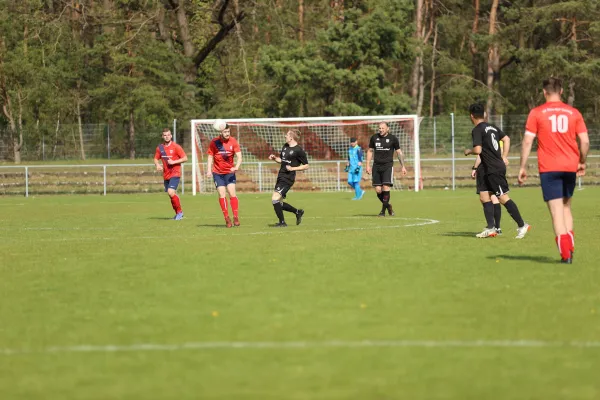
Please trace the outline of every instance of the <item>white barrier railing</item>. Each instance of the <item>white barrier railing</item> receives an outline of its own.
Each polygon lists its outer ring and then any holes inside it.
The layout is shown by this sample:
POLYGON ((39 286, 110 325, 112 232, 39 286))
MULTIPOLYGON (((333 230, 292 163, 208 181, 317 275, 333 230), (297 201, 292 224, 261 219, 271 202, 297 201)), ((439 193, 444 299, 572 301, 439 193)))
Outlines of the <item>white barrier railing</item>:
MULTIPOLYGON (((32 185, 31 181, 37 171, 60 169, 69 170, 86 169, 82 176, 96 170, 102 171, 102 196, 110 192, 109 175, 110 169, 146 168, 152 172, 152 184, 160 185, 162 176, 160 172, 156 171, 154 164, 86 164, 82 165, 34 165, 0 166, 0 174, 4 171, 23 171, 24 196, 29 197, 32 185)), ((332 161, 310 161, 311 168, 305 172, 299 173, 307 176, 299 175, 299 179, 313 183, 312 189, 331 192, 352 190, 346 184, 345 161, 339 160, 332 161)), ((268 162, 253 162, 243 163, 241 174, 247 175, 255 186, 255 192, 270 192, 275 184, 279 164, 268 162)), ((456 163, 473 163, 473 157, 451 157, 446 158, 427 158, 421 159, 422 169, 426 168, 428 163, 448 163, 451 168, 450 175, 441 174, 436 179, 448 179, 448 185, 455 189, 456 169, 456 163)), ((182 164, 182 171, 180 191, 185 194, 186 184, 191 185, 189 179, 191 175, 190 168, 182 164)), ((211 193, 215 191, 212 178, 202 177, 201 193, 211 193)), ((396 179, 394 190, 402 190, 404 181, 396 179)), ((514 162, 509 165, 514 169, 520 157, 514 156, 508 158, 514 162)), ((370 177, 363 173, 364 185, 370 185, 370 177)), ((600 155, 589 155, 589 159, 600 158, 600 155)), ((0 183, 0 190, 5 183, 8 179, 3 179, 0 183)), ((580 177, 578 184, 581 189, 583 181, 580 177)), ((529 161, 534 161, 537 157, 531 157, 529 161)))

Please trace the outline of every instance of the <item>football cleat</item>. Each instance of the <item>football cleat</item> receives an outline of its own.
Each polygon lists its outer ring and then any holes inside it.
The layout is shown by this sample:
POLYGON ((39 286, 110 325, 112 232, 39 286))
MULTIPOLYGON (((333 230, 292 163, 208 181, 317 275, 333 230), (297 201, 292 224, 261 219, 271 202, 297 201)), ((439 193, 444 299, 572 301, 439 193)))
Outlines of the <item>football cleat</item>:
POLYGON ((175 214, 174 220, 182 220, 184 216, 183 212, 182 212, 175 214))
POLYGON ((361 193, 357 199, 357 200, 361 200, 363 197, 366 191, 364 190, 362 190, 361 193))
POLYGON ((391 216, 395 216, 395 213, 394 212, 391 204, 388 204, 388 214, 391 216))
POLYGON ((225 218, 226 226, 227 228, 231 228, 233 226, 232 223, 232 222, 229 216, 228 216, 226 217, 225 218))
POLYGON ((279 228, 286 227, 288 226, 286 222, 279 222, 273 225, 271 225, 271 227, 275 227, 279 228))
POLYGON ((376 216, 381 217, 385 217, 385 211, 383 211, 381 212, 376 216))
POLYGON ((301 224, 304 213, 304 210, 300 209, 296 211, 296 225, 300 225, 301 224))
POLYGON ((485 228, 482 232, 476 235, 477 238, 482 238, 493 237, 497 236, 497 232, 496 232, 495 228, 485 228))
POLYGON ((501 228, 495 228, 497 235, 502 235, 503 232, 502 232, 501 228))
POLYGON ((515 236, 516 239, 520 239, 524 238, 527 233, 531 228, 531 227, 529 224, 525 223, 525 224, 523 227, 517 228, 517 236, 515 236))
POLYGON ((240 223, 239 218, 234 216, 233 225, 237 227, 241 226, 240 225, 240 223))

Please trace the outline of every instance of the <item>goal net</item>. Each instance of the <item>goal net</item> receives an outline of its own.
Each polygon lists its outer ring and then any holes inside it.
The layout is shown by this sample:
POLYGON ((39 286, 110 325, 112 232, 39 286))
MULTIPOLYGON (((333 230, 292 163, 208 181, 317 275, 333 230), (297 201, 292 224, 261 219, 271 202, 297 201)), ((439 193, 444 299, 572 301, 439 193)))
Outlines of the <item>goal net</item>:
MULTIPOLYGON (((394 165, 394 190, 418 190, 422 187, 420 171, 419 130, 420 118, 414 114, 393 116, 337 117, 255 119, 234 119, 226 120, 231 129, 231 136, 236 138, 242 150, 243 162, 240 170, 236 174, 237 179, 236 190, 244 192, 272 192, 280 165, 267 159, 270 154, 278 155, 285 142, 284 134, 290 129, 298 129, 302 133, 298 143, 306 152, 309 160, 310 168, 306 171, 298 174, 293 189, 299 191, 341 191, 352 190, 347 183, 347 174, 344 170, 351 138, 356 138, 364 153, 365 161, 370 138, 374 134, 378 133, 379 122, 386 122, 390 128, 390 134, 398 137, 405 159, 408 174, 403 178, 397 159, 394 165)), ((212 176, 207 176, 206 165, 209 142, 219 134, 213 127, 214 119, 191 120, 192 161, 193 165, 192 174, 193 194, 215 192, 212 176)), ((371 187, 371 177, 364 172, 361 183, 362 188, 371 187)))

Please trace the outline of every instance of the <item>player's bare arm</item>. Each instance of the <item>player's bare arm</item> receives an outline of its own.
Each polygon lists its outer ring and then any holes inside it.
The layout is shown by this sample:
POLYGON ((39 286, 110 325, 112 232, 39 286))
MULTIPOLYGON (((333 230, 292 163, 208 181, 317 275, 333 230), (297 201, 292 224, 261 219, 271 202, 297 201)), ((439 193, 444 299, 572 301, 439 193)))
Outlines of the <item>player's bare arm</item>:
POLYGON ((586 168, 586 161, 590 146, 589 137, 587 132, 583 132, 578 134, 577 136, 579 140, 580 156, 577 173, 577 176, 584 176, 586 168))
POLYGON ((157 171, 163 171, 163 168, 162 163, 160 163, 158 159, 154 159, 154 163, 156 166, 157 171))
POLYGON ((508 166, 509 164, 508 156, 510 147, 510 138, 509 136, 505 136, 500 140, 503 142, 502 151, 502 158, 504 162, 504 164, 508 166))
POLYGON ((397 154, 398 160, 401 166, 401 171, 403 176, 407 175, 407 171, 405 167, 404 157, 403 153, 401 149, 396 150, 397 154))
POLYGON ((482 146, 475 146, 471 149, 468 148, 464 150, 464 155, 466 156, 474 154, 477 155, 481 154, 482 148, 482 146))
POLYGON ((271 160, 275 161, 275 162, 280 164, 281 162, 281 158, 273 154, 270 154, 268 158, 270 159, 268 160, 271 160))
POLYGON ((212 175, 213 157, 212 155, 208 155, 207 162, 207 170, 206 175, 207 177, 211 177, 212 175))
POLYGON ((526 132, 523 138, 522 145, 521 155, 520 160, 520 168, 518 178, 518 183, 521 185, 526 181, 527 177, 527 170, 526 172, 527 161, 530 154, 535 135, 526 132))
POLYGON ((366 173, 370 175, 371 173, 371 163, 373 156, 373 149, 371 148, 369 148, 367 152, 366 164, 366 173))
POLYGON ((170 165, 176 165, 181 164, 187 162, 187 155, 184 155, 183 157, 177 160, 168 159, 167 162, 170 165))
POLYGON ((241 165, 242 161, 242 153, 241 151, 235 153, 236 157, 236 164, 235 166, 231 168, 231 172, 235 172, 238 171, 241 165))
POLYGON ((289 165, 286 165, 286 170, 289 171, 303 171, 308 169, 309 168, 309 164, 305 164, 297 167, 293 167, 289 165))
POLYGON ((472 168, 471 175, 472 179, 475 179, 477 171, 478 168, 481 163, 481 157, 478 155, 476 158, 474 165, 472 168))

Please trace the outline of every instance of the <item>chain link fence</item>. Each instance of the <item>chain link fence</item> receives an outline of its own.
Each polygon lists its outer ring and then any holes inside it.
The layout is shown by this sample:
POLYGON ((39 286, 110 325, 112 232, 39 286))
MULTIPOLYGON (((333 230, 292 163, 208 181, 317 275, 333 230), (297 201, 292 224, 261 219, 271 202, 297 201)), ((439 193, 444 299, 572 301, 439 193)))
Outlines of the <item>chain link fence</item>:
MULTIPOLYGON (((45 126, 23 127, 22 131, 23 143, 20 152, 21 162, 66 160, 111 159, 130 159, 130 148, 129 133, 125 127, 117 127, 113 124, 82 124, 80 132, 78 124, 66 124, 53 127, 45 126)), ((156 147, 161 141, 161 136, 163 128, 167 127, 174 131, 174 121, 168 121, 162 126, 137 126, 134 143, 135 159, 147 159, 153 157, 156 147)), ((2 127, 0 131, 0 162, 10 163, 15 161, 14 143, 18 143, 19 137, 18 133, 13 133, 8 127, 2 127)), ((178 143, 183 145, 189 141, 183 132, 175 132, 178 143)))
MULTIPOLYGON (((23 143, 21 153, 21 162, 37 162, 61 160, 74 160, 93 159, 107 160, 130 159, 129 135, 126 127, 106 124, 82 124, 81 136, 77 124, 68 125, 23 127, 23 143)), ((459 158, 464 148, 471 147, 471 131, 473 126, 468 116, 459 116, 445 115, 431 118, 427 117, 423 118, 420 125, 420 138, 421 158, 451 156, 453 148, 452 133, 454 127, 454 150, 459 158)), ((177 142, 184 147, 186 152, 191 152, 188 121, 167 121, 162 126, 137 126, 135 137, 135 159, 148 159, 153 157, 157 145, 161 140, 161 134, 164 127, 170 127, 177 142)), ((489 120, 511 137, 511 156, 518 156, 527 115, 498 115, 489 120)), ((7 128, 0 128, 0 162, 13 163, 15 156, 13 144, 19 138, 7 128)), ((600 123, 588 121, 587 125, 591 144, 591 154, 600 153, 600 123)))

